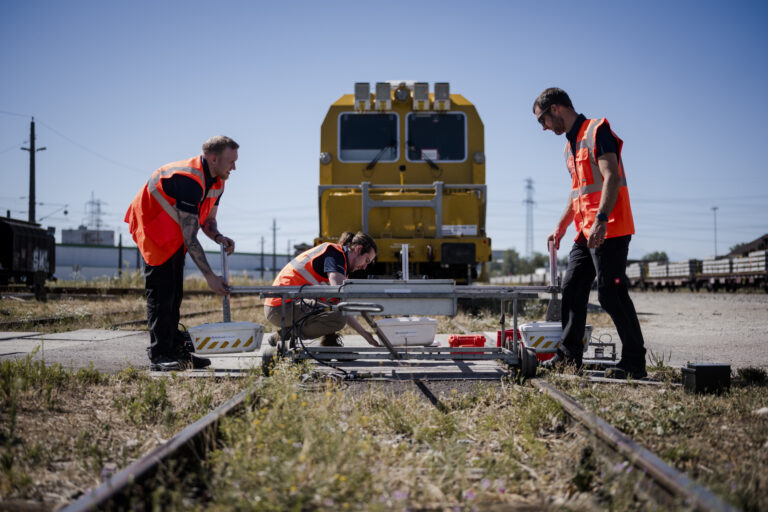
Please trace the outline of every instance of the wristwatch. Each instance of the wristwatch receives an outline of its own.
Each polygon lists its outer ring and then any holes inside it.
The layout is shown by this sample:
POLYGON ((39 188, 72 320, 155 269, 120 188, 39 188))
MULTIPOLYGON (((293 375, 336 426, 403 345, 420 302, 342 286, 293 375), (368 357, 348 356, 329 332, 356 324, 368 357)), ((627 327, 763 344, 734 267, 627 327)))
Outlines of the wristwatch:
POLYGON ((601 212, 599 212, 596 217, 597 220, 602 222, 606 222, 608 221, 608 217, 605 213, 601 212))

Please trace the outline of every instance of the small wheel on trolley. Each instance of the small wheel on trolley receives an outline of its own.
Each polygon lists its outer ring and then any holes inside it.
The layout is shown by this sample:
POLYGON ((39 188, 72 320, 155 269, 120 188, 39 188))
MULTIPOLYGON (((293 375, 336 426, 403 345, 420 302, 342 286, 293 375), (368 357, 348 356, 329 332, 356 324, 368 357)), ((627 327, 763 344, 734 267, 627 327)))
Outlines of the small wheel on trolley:
POLYGON ((522 377, 527 378, 535 378, 538 361, 535 349, 526 347, 525 348, 521 342, 519 348, 520 368, 522 377))

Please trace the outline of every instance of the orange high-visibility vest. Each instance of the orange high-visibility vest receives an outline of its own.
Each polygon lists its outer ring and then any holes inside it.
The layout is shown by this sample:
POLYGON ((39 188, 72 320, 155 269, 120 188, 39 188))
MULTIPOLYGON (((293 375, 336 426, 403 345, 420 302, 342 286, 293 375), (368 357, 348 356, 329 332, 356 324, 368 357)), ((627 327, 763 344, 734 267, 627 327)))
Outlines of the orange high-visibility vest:
MULTIPOLYGON (((570 144, 566 139, 565 150, 565 159, 572 178, 571 200, 577 234, 576 240, 582 232, 587 239, 596 217, 602 193, 603 177, 600 171, 595 153, 597 128, 604 124, 610 129, 610 125, 605 118, 588 120, 582 123, 578 133, 576 155, 571 150, 570 144)), ((616 237, 634 234, 634 226, 629 197, 625 172, 621 156, 623 141, 611 130, 618 143, 618 152, 617 157, 621 182, 617 200, 608 218, 606 238, 616 237)))
MULTIPOLYGON (((329 284, 328 276, 324 277, 316 272, 313 267, 313 262, 319 258, 323 258, 330 247, 337 249, 344 255, 344 274, 347 275, 348 264, 347 257, 342 245, 327 242, 303 252, 292 260, 283 268, 273 282, 272 286, 291 286, 312 285, 329 284)), ((279 298, 266 298, 264 304, 273 307, 280 306, 283 300, 279 298)))
MULTIPOLYGON (((180 222, 175 208, 176 200, 166 194, 163 188, 163 180, 177 174, 193 178, 205 191, 205 183, 202 156, 197 157, 168 164, 156 170, 145 185, 136 196, 127 210, 124 221, 129 223, 129 230, 145 261, 150 265, 156 266, 165 263, 184 243, 180 222)), ((204 223, 224 188, 224 181, 217 178, 199 206, 199 218, 200 226, 204 223)))

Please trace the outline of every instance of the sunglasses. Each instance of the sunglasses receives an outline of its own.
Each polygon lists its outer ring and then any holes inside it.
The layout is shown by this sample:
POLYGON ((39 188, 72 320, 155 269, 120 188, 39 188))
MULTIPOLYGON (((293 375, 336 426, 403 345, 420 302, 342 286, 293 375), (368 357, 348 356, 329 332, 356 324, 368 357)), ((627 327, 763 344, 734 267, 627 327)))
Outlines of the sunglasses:
POLYGON ((537 118, 537 120, 543 127, 545 124, 545 120, 544 118, 547 113, 551 107, 553 105, 550 105, 542 111, 537 118))

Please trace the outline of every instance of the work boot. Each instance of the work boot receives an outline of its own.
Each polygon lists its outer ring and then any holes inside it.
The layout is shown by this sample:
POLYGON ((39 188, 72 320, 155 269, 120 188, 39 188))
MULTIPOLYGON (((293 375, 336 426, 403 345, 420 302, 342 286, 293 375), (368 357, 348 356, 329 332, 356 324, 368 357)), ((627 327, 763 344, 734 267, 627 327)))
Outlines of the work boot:
POLYGON ((615 366, 605 370, 605 378, 619 379, 623 380, 629 377, 636 380, 640 380, 645 378, 648 376, 646 368, 640 367, 628 367, 620 363, 615 366))
POLYGON ((185 362, 194 369, 204 369, 211 365, 211 360, 208 358, 198 356, 194 354, 195 348, 191 336, 185 328, 184 330, 177 330, 177 331, 174 341, 174 355, 179 359, 185 362))
POLYGON ((186 369, 187 365, 186 361, 181 361, 175 358, 163 355, 151 360, 150 369, 152 371, 178 371, 186 369))
POLYGON ((580 357, 575 358, 567 355, 562 351, 558 349, 554 357, 540 364, 539 366, 546 370, 562 373, 568 368, 574 368, 576 374, 581 374, 583 367, 582 358, 580 357))
POLYGON ((625 378, 628 376, 635 380, 639 380, 647 377, 648 376, 644 361, 642 361, 637 364, 632 364, 631 362, 627 362, 621 359, 613 368, 620 369, 624 372, 624 377, 613 377, 616 378, 625 378))
POLYGON ((147 347, 146 350, 147 355, 150 361, 150 369, 154 371, 186 370, 190 364, 187 357, 179 354, 174 350, 172 354, 164 354, 153 356, 151 347, 147 347))
POLYGON ((187 364, 188 367, 195 369, 204 369, 211 365, 211 359, 196 355, 188 350, 187 347, 178 345, 174 347, 175 350, 174 355, 181 361, 187 364))
POLYGON ((279 329, 274 333, 268 337, 267 341, 272 347, 277 346, 277 342, 280 340, 287 341, 291 336, 291 328, 286 328, 284 333, 283 329, 279 329))
POLYGON ((334 333, 330 334, 324 335, 321 341, 320 346, 329 347, 343 347, 342 338, 338 333, 334 333))

